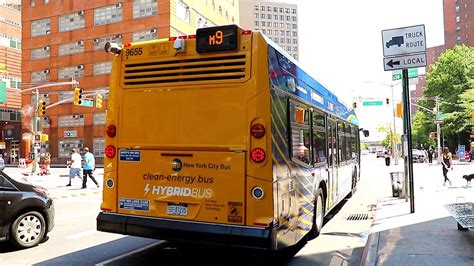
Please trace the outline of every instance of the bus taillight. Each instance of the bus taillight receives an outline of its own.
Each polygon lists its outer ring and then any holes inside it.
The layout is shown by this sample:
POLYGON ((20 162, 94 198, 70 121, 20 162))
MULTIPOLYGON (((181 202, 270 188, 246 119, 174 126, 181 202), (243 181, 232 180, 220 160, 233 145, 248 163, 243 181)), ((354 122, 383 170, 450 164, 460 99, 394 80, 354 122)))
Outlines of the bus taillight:
POLYGON ((115 137, 116 135, 116 127, 113 125, 108 125, 106 128, 106 133, 108 137, 115 137))
POLYGON ((251 135, 255 138, 259 139, 263 137, 265 134, 265 127, 261 124, 254 124, 251 128, 251 135))
POLYGON ((115 156, 116 150, 114 146, 112 145, 110 145, 105 148, 105 154, 107 158, 113 158, 115 156))
POLYGON ((242 30, 242 35, 250 35, 252 32, 252 30, 242 30))
POLYGON ((260 163, 264 161, 266 157, 265 152, 262 148, 256 148, 252 150, 250 155, 252 160, 257 163, 260 163))

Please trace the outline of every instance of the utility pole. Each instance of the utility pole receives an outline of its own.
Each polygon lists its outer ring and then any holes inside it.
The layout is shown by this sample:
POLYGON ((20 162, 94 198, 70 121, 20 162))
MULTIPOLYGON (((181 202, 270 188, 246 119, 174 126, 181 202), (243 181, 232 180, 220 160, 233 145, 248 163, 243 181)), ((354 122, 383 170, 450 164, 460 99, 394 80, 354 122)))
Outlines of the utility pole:
POLYGON ((394 165, 398 165, 398 157, 397 146, 394 140, 394 138, 396 135, 396 124, 395 115, 396 117, 395 110, 395 105, 394 96, 393 83, 391 84, 391 88, 392 114, 393 132, 391 141, 392 145, 392 156, 394 160, 394 165))

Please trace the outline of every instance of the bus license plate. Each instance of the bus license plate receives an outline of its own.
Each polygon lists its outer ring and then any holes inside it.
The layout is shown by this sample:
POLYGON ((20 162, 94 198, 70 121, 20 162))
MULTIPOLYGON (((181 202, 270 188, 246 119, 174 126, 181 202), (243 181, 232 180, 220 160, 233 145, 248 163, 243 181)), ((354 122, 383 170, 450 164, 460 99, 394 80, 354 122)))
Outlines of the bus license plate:
POLYGON ((168 204, 167 210, 167 214, 169 215, 186 216, 187 216, 188 212, 188 208, 187 205, 182 205, 168 204))

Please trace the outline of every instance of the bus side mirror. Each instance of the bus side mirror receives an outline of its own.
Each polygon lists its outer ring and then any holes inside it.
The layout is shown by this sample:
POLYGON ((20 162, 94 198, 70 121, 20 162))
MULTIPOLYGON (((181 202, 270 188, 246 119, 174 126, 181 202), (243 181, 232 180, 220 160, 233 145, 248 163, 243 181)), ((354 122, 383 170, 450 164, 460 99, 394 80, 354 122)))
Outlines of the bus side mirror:
POLYGON ((363 133, 364 137, 369 137, 370 133, 369 135, 369 130, 363 130, 363 133))

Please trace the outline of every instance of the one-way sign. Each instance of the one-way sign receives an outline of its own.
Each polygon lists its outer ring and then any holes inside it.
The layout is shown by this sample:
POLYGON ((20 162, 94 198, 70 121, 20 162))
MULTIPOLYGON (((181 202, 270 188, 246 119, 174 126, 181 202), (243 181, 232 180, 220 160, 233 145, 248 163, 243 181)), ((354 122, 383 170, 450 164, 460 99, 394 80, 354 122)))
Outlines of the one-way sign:
POLYGON ((423 54, 419 54, 402 56, 396 57, 384 58, 384 70, 387 71, 399 69, 413 68, 418 67, 426 66, 426 55, 424 52, 423 54))
POLYGON ((417 25, 408 27, 385 30, 382 31, 383 51, 384 57, 400 55, 416 53, 425 52, 426 50, 426 42, 425 29, 424 25, 417 25))

